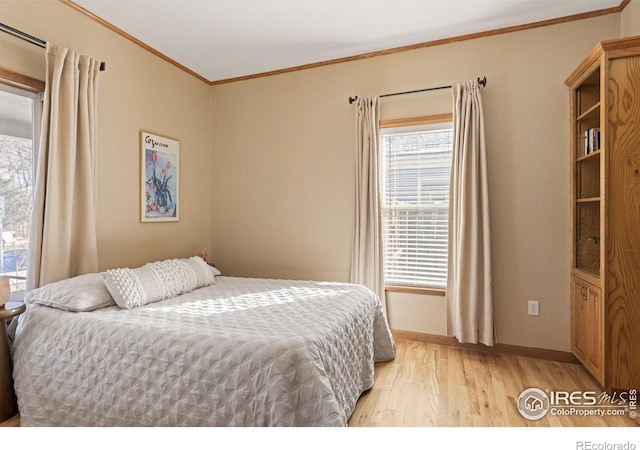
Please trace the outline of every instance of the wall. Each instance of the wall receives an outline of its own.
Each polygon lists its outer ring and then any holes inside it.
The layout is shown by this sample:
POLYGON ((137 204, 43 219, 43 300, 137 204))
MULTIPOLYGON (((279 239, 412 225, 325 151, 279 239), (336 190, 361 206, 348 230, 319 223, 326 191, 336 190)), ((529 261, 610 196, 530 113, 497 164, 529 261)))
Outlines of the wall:
POLYGON ((621 13, 620 26, 621 37, 624 37, 640 35, 640 1, 634 0, 627 4, 627 5, 621 13))
MULTIPOLYGON (((568 90, 563 81, 599 40, 617 38, 620 30, 619 13, 596 18, 416 50, 262 78, 212 86, 212 253, 217 265, 228 275, 348 281, 354 209, 354 110, 347 100, 351 95, 381 94, 444 85, 486 75, 489 84, 482 91, 487 132, 490 202, 492 226, 496 334, 500 343, 570 351, 569 257, 570 253, 568 90), (527 300, 540 300, 540 317, 527 316, 527 300)), ((387 301, 391 328, 444 335, 444 298, 392 294, 387 301)), ((383 100, 383 116, 423 115, 448 107, 428 94, 383 100)))
MULTIPOLYGON (((210 183, 209 174, 210 136, 210 90, 209 86, 137 46, 68 6, 56 1, 0 1, 0 21, 39 38, 106 61, 107 70, 100 75, 98 123, 98 237, 99 262, 101 270, 115 267, 140 265, 151 260, 194 255, 198 247, 210 245, 210 183), (139 137, 141 129, 177 139, 181 142, 181 206, 179 222, 141 224, 139 218, 139 137)), ((44 79, 44 50, 0 32, 0 66, 38 79, 44 79)))

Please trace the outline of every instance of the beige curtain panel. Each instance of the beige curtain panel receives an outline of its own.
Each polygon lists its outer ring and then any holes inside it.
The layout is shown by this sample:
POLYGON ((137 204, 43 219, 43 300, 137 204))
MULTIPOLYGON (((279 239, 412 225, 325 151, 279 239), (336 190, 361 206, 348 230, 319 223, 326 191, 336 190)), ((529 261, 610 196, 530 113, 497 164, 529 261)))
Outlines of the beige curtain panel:
POLYGON ((474 80, 466 83, 453 85, 453 102, 454 138, 450 188, 449 220, 448 271, 446 306, 448 336, 454 336, 462 343, 480 343, 490 346, 494 345, 494 331, 489 204, 487 177, 486 150, 482 102, 478 81, 474 80))
POLYGON ((46 55, 46 86, 44 96, 42 131, 40 148, 36 160, 36 169, 27 290, 52 282, 78 275, 98 271, 98 261, 96 231, 96 207, 97 109, 99 62, 86 56, 81 56, 70 50, 47 44, 46 55))
POLYGON ((382 229, 380 183, 380 174, 379 133, 378 129, 379 117, 379 97, 373 96, 357 99, 355 104, 356 116, 356 207, 353 251, 351 269, 351 282, 364 285, 376 293, 381 300, 386 312, 382 251, 382 229))

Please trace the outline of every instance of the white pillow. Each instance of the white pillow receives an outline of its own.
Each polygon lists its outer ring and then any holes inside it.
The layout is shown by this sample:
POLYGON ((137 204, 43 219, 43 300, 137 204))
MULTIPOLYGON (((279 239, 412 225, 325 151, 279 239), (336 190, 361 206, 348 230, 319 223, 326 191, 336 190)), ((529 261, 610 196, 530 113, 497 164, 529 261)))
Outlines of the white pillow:
POLYGON ((29 291, 24 298, 25 304, 30 304, 35 303, 68 311, 79 312, 84 312, 91 311, 113 305, 115 304, 114 300, 107 289, 104 282, 102 273, 91 273, 51 283, 36 289, 29 291))
POLYGON ((215 268, 211 267, 201 257, 196 256, 186 259, 173 259, 150 263, 136 269, 124 268, 108 270, 104 275, 104 281, 107 288, 113 297, 117 305, 125 309, 130 309, 169 298, 189 292, 195 289, 215 283, 215 268))

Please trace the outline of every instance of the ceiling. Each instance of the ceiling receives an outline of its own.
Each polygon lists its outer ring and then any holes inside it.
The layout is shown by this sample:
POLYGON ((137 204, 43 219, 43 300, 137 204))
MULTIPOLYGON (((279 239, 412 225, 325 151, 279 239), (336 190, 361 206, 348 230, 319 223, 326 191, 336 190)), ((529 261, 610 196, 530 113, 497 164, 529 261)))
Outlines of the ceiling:
POLYGON ((439 40, 554 19, 621 6, 621 0, 74 0, 75 4, 133 37, 209 82, 214 82, 287 69, 439 40))

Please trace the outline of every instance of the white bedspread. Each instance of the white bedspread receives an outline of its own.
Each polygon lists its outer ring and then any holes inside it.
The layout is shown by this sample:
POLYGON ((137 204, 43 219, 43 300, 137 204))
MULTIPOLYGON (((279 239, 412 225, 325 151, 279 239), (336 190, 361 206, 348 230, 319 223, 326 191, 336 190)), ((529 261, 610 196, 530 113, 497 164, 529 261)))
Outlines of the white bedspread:
POLYGON ((73 313, 34 304, 20 317, 13 346, 14 377, 22 425, 27 426, 345 426, 361 393, 373 386, 374 362, 394 359, 395 347, 378 298, 366 288, 352 284, 217 277, 216 284, 167 300, 131 310, 122 310, 114 306, 90 312, 73 313))

